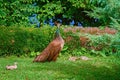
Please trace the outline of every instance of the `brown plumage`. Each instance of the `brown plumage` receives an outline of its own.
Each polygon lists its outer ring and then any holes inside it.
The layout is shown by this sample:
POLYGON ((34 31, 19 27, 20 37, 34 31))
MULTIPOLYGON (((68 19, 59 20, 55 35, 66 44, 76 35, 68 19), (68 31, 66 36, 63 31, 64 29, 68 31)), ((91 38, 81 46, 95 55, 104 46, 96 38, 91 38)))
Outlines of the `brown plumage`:
POLYGON ((56 61, 57 58, 64 45, 64 41, 61 36, 60 33, 59 28, 60 24, 57 24, 57 29, 55 35, 55 39, 54 37, 53 41, 51 41, 47 47, 42 51, 42 53, 37 56, 36 57, 33 62, 43 62, 50 61, 48 62, 52 61, 56 61))

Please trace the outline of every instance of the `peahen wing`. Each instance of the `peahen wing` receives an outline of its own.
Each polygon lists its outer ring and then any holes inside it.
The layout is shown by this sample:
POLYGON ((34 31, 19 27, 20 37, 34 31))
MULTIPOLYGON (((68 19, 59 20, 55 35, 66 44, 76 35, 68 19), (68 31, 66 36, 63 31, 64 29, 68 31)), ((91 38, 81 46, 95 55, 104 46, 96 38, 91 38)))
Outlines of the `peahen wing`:
POLYGON ((51 61, 55 61, 58 55, 62 48, 61 47, 61 42, 58 40, 56 39, 51 42, 49 44, 42 52, 42 53, 37 56, 34 60, 33 62, 40 62, 51 61))
POLYGON ((60 42, 56 40, 56 41, 53 42, 51 48, 50 47, 50 52, 49 56, 47 60, 50 61, 55 61, 57 59, 59 52, 60 54, 61 48, 61 43, 60 42))

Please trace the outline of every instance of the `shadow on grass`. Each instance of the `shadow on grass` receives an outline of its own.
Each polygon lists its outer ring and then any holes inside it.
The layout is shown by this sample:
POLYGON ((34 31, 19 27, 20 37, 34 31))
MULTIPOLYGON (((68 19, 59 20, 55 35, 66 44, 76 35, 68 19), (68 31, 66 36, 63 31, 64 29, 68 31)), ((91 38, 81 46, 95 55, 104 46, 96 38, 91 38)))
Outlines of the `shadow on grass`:
POLYGON ((69 62, 71 61, 67 62, 69 61, 65 62, 57 62, 53 63, 55 62, 47 63, 38 63, 40 66, 34 67, 36 66, 33 67, 38 69, 38 67, 39 67, 40 71, 42 68, 42 70, 47 72, 50 71, 51 71, 51 72, 50 76, 51 75, 56 73, 57 75, 58 76, 54 76, 56 80, 57 78, 57 80, 60 79, 79 80, 120 80, 120 76, 119 78, 120 72, 119 73, 120 69, 120 66, 116 65, 113 66, 109 68, 109 67, 102 66, 98 67, 90 64, 83 63, 69 62))

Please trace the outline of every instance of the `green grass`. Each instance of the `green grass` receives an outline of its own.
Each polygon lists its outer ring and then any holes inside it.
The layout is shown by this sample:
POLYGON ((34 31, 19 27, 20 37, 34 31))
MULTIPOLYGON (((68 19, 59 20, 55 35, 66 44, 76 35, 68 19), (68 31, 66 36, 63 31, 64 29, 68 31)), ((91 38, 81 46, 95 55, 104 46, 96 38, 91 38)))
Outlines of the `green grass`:
POLYGON ((57 61, 56 62, 36 63, 32 63, 33 58, 29 58, 21 57, 20 58, 16 57, 6 57, 4 58, 0 58, 0 80, 120 80, 120 59, 115 57, 91 57, 91 60, 87 61, 77 60, 79 61, 73 62, 68 60, 68 57, 59 57, 57 61), (15 70, 7 70, 6 71, 5 66, 9 64, 14 64, 12 63, 17 62, 18 64, 18 68, 15 70))

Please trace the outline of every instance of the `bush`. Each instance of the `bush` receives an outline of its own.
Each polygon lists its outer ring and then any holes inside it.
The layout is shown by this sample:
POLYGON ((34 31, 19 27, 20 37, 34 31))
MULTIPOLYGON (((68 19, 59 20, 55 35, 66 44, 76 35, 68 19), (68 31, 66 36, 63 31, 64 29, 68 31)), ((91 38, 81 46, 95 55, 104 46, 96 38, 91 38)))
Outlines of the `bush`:
POLYGON ((64 34, 66 35, 65 42, 66 40, 65 48, 67 48, 68 53, 72 55, 82 55, 87 53, 88 54, 95 55, 106 56, 118 53, 120 52, 120 48, 119 44, 120 40, 119 33, 113 29, 106 28, 101 30, 97 28, 97 31, 91 30, 96 28, 81 28, 76 30, 75 28, 71 28, 69 29, 65 29, 66 33, 64 34), (94 31, 94 35, 93 33, 94 31))
MULTIPOLYGON (((97 55, 106 56, 110 55, 115 54, 120 56, 119 51, 120 53, 120 33, 116 31, 108 29, 98 30, 96 30, 100 32, 99 33, 90 29, 94 29, 95 28, 82 28, 82 30, 79 30, 80 28, 77 30, 75 28, 70 28, 69 30, 68 29, 64 29, 64 33, 62 29, 61 32, 62 30, 61 34, 65 41, 65 44, 63 49, 61 53, 64 55, 68 54, 77 56, 85 54, 97 55), (114 34, 110 34, 113 32, 114 32, 114 34), (72 30, 74 30, 73 31, 69 31, 70 30, 72 30), (90 32, 89 29, 91 30, 90 32), (94 35, 93 33, 94 31, 94 35), (66 32, 67 31, 69 32, 66 32), (87 32, 84 32, 85 31, 87 32)), ((18 55, 16 56, 26 55, 32 57, 39 53, 37 52, 41 52, 49 43, 53 39, 54 35, 55 27, 52 28, 47 26, 43 26, 45 27, 37 28, 13 27, 0 27, 0 56, 7 55, 18 55)), ((63 25, 62 27, 64 27, 63 25)))
POLYGON ((18 56, 27 54, 34 51, 36 52, 40 51, 39 52, 43 50, 51 40, 53 37, 54 28, 49 27, 39 28, 26 28, 10 27, 8 28, 4 27, 0 27, 0 44, 1 42, 0 47, 0 56, 5 55, 13 55, 13 54, 18 56))

